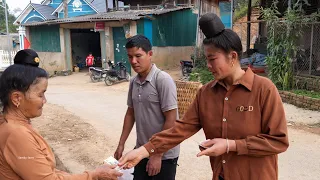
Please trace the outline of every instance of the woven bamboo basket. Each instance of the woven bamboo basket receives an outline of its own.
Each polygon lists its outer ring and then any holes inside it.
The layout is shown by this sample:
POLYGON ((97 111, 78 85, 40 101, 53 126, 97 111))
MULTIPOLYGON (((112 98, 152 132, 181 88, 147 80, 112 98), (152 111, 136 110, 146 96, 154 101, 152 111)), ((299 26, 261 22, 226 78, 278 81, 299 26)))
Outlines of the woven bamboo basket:
POLYGON ((198 90, 201 88, 202 84, 198 82, 195 82, 179 81, 178 80, 174 82, 176 82, 177 92, 178 109, 179 113, 179 117, 180 119, 184 116, 185 112, 186 112, 196 96, 198 90))

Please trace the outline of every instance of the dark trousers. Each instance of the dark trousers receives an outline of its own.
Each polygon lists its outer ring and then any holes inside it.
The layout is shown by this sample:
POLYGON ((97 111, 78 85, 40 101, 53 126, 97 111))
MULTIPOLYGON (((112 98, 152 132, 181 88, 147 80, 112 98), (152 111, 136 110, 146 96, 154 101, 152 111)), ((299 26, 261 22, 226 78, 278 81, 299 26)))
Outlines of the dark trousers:
POLYGON ((162 160, 162 163, 160 173, 154 176, 148 176, 148 172, 146 172, 146 167, 149 159, 146 158, 146 159, 141 160, 139 164, 135 166, 134 171, 134 179, 132 180, 175 180, 176 171, 178 158, 172 159, 162 160))

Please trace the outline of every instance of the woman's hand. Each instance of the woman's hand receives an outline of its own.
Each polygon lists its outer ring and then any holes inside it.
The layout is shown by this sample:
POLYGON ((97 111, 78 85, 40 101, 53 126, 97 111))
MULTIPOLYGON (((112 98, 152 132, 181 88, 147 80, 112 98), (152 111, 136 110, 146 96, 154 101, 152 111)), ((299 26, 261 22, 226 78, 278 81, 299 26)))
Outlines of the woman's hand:
POLYGON ((143 159, 149 157, 149 153, 148 152, 145 148, 146 147, 142 146, 140 148, 133 150, 129 152, 120 159, 119 162, 118 166, 123 167, 125 169, 129 169, 135 166, 143 159))
POLYGON ((214 139, 205 141, 200 145, 203 147, 207 147, 207 148, 203 150, 199 153, 198 152, 197 157, 204 156, 202 155, 211 156, 219 156, 227 152, 228 147, 229 145, 229 151, 236 151, 236 145, 234 140, 229 140, 220 138, 216 138, 214 139))
POLYGON ((116 180, 123 175, 123 174, 116 170, 116 166, 111 166, 106 164, 106 165, 101 166, 99 167, 94 171, 92 179, 107 180, 116 180))

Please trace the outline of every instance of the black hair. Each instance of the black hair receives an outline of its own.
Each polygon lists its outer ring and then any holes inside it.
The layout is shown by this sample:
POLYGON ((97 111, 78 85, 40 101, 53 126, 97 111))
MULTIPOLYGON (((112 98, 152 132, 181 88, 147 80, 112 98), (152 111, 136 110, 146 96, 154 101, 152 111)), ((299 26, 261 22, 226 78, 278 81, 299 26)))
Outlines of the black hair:
POLYGON ((2 103, 3 109, 4 109, 9 105, 10 97, 10 93, 13 91, 19 91, 24 93, 28 91, 31 85, 36 84, 37 84, 39 80, 38 78, 48 78, 48 74, 47 73, 44 69, 28 65, 25 65, 16 64, 9 66, 2 74, 0 78, 0 102, 1 100, 0 107, 2 103))
POLYGON ((240 60, 242 53, 242 44, 239 36, 233 31, 229 29, 225 29, 225 27, 220 18, 214 13, 209 13, 202 15, 200 19, 199 20, 199 25, 201 30, 204 34, 206 38, 203 40, 203 44, 206 45, 212 45, 217 48, 222 50, 226 53, 230 53, 232 51, 236 51, 238 55, 239 60, 240 60))
POLYGON ((238 35, 233 31, 229 29, 226 29, 216 36, 210 38, 206 38, 203 40, 203 44, 206 45, 212 45, 217 48, 222 50, 226 53, 233 51, 237 52, 239 60, 241 59, 242 53, 242 44, 240 39, 238 35))
POLYGON ((140 48, 147 53, 148 52, 151 50, 152 50, 152 46, 149 39, 146 37, 142 35, 136 35, 132 37, 131 37, 127 40, 126 47, 127 49, 135 47, 140 48))

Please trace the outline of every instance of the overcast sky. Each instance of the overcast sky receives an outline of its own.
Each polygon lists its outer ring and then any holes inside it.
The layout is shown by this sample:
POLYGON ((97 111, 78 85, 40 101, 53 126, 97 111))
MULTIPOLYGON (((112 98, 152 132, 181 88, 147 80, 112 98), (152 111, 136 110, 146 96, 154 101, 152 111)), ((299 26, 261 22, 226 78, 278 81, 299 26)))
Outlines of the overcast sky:
MULTIPOLYGON (((30 0, 6 0, 7 3, 11 12, 13 10, 16 8, 20 8, 21 10, 25 10, 24 9, 30 2, 30 0)), ((41 4, 39 3, 43 0, 31 0, 32 3, 36 3, 41 4)))
MULTIPOLYGON (((12 10, 16 8, 19 8, 23 10, 30 2, 30 0, 6 0, 6 1, 8 5, 10 10, 12 10)), ((32 3, 39 3, 39 5, 42 0, 31 0, 32 3)))

